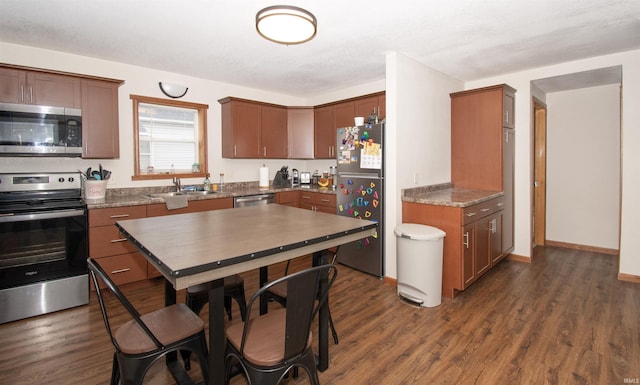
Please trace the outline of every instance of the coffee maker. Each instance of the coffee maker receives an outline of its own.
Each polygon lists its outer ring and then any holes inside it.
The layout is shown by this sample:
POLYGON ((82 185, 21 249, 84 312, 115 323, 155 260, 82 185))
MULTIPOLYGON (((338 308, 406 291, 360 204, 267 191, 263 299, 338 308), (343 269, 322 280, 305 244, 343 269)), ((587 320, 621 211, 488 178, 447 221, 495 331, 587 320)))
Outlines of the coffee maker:
POLYGON ((299 171, 296 169, 292 169, 292 177, 291 179, 292 183, 292 187, 299 187, 300 185, 300 178, 299 171))

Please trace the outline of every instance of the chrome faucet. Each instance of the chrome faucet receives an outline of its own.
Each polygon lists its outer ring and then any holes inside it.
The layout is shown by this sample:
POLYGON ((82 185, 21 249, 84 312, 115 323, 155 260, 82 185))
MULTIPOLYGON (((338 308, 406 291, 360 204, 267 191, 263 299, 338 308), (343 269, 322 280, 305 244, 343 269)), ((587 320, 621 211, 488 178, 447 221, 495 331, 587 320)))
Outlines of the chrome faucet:
POLYGON ((173 180, 173 184, 174 184, 176 188, 176 192, 181 192, 182 188, 181 187, 181 183, 180 178, 176 177, 174 177, 173 180))

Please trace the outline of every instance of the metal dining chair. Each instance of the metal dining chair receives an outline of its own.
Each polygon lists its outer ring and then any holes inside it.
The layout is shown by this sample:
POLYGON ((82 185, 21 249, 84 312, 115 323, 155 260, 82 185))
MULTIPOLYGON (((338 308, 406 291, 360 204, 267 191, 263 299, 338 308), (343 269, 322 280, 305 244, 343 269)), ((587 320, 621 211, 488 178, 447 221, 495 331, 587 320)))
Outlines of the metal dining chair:
MULTIPOLYGON (((115 348, 112 366, 111 385, 116 385, 121 381, 122 385, 136 385, 141 384, 149 368, 161 358, 178 351, 190 351, 196 353, 199 360, 203 378, 208 382, 208 370, 207 363, 208 353, 203 321, 184 304, 174 304, 146 314, 142 315, 133 306, 97 262, 89 258, 88 265, 92 281, 95 287, 104 323, 112 343, 115 348), (121 326, 114 332, 111 326, 109 315, 111 309, 115 304, 111 301, 106 301, 100 288, 100 281, 110 291, 130 315, 130 319, 121 326)), ((188 376, 176 359, 168 361, 169 368, 176 379, 188 376)))
POLYGON ((306 370, 312 385, 319 385, 317 370, 312 344, 311 324, 321 306, 325 305, 329 290, 337 276, 337 267, 333 265, 322 265, 291 274, 266 284, 251 297, 248 303, 246 322, 229 325, 225 333, 227 340, 225 357, 226 377, 227 384, 236 360, 247 376, 250 385, 277 385, 291 369, 300 367, 306 370), (286 282, 288 306, 256 317, 250 317, 255 303, 259 304, 261 295, 274 286, 286 282), (326 285, 320 284, 326 278, 326 285))

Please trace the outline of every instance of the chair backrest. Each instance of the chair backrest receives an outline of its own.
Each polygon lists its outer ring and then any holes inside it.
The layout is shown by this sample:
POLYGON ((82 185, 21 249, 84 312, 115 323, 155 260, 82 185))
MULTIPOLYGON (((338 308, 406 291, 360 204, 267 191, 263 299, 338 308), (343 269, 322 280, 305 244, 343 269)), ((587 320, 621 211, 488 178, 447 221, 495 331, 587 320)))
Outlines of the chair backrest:
POLYGON ((250 314, 254 302, 259 300, 260 296, 272 286, 286 282, 287 292, 286 321, 285 350, 284 358, 286 360, 302 353, 306 348, 312 322, 319 309, 327 299, 329 290, 337 276, 337 267, 333 265, 321 265, 287 275, 281 278, 266 284, 252 296, 249 301, 240 350, 241 355, 243 353, 247 334, 252 320, 250 314))
POLYGON ((95 262, 91 257, 87 259, 90 274, 94 285, 100 306, 102 315, 107 331, 112 342, 116 349, 121 350, 121 349, 113 335, 110 324, 108 310, 102 293, 100 289, 99 280, 109 289, 131 316, 131 317, 149 337, 160 350, 164 346, 144 323, 141 319, 141 315, 129 301, 110 278, 100 265, 95 262))

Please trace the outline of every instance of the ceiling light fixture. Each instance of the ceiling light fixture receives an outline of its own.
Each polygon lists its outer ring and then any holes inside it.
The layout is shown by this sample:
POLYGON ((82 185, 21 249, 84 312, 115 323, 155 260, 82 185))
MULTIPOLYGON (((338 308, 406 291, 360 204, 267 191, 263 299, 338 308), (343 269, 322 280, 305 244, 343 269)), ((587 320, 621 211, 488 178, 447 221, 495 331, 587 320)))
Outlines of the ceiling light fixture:
POLYGON ((181 85, 159 82, 159 86, 162 92, 167 96, 175 99, 183 97, 188 92, 188 87, 181 85))
POLYGON ((317 20, 315 16, 304 9, 292 6, 281 5, 267 7, 259 11, 256 16, 256 29, 259 34, 266 39, 278 43, 288 45, 299 44, 307 42, 315 37, 317 30, 317 20))

